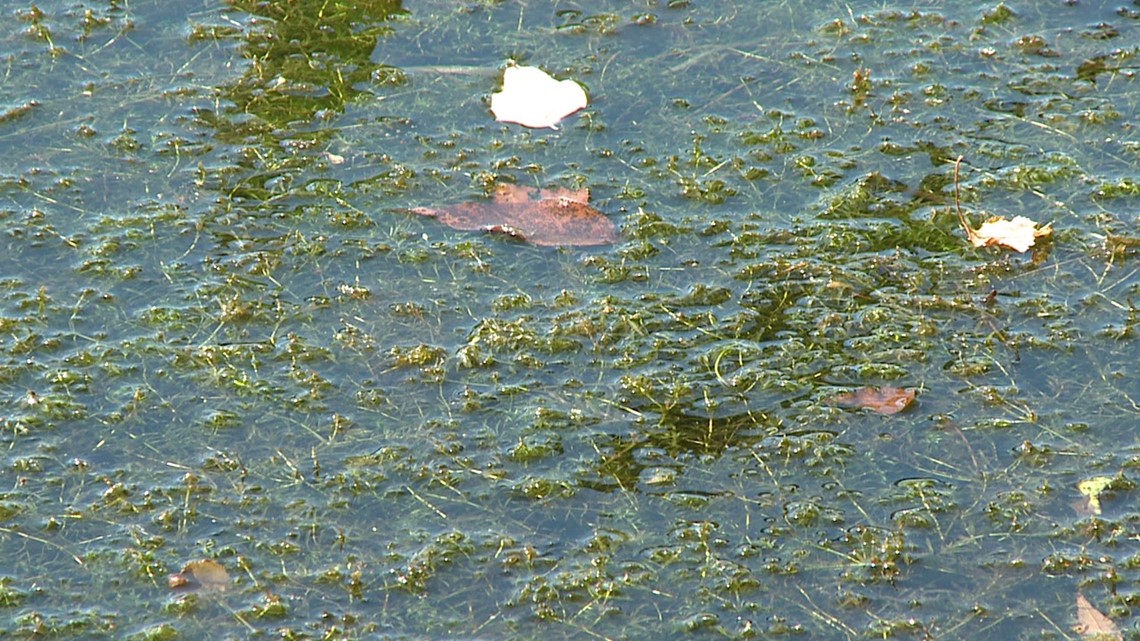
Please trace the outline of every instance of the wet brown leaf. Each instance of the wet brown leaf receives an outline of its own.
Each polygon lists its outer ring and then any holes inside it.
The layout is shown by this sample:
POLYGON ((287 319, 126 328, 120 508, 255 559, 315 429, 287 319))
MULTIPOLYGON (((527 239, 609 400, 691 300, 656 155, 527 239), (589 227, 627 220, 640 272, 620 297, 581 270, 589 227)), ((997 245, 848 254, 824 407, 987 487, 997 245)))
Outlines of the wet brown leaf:
POLYGON ((503 183, 497 185, 491 201, 467 202, 435 208, 418 207, 411 209, 413 213, 437 218, 441 222, 455 229, 472 231, 479 230, 505 234, 539 246, 585 246, 609 244, 617 241, 619 237, 616 227, 604 214, 588 205, 589 193, 588 189, 572 190, 560 188, 542 190, 503 183))
POLYGON ((838 395, 832 401, 842 407, 868 409, 877 413, 888 415, 899 413, 911 405, 916 396, 915 390, 885 386, 883 387, 864 387, 851 392, 838 395))
POLYGON ((187 591, 204 591, 209 592, 226 590, 231 582, 226 568, 216 561, 207 559, 188 562, 180 572, 168 576, 168 586, 172 589, 177 589, 187 591))
POLYGON ((1078 624, 1075 629, 1077 633, 1081 635, 1083 639, 1095 639, 1102 641, 1123 640, 1123 635, 1114 622, 1094 607, 1082 594, 1078 592, 1076 601, 1078 624))

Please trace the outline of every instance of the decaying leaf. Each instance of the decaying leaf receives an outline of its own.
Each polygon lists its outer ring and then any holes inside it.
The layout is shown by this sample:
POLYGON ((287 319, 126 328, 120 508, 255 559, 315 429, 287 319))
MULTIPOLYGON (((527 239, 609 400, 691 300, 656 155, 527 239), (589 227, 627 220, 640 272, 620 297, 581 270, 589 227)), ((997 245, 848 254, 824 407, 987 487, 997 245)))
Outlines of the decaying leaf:
POLYGON ((180 572, 168 576, 168 586, 172 589, 177 589, 187 591, 201 591, 210 592, 227 590, 230 582, 230 578, 227 571, 219 562, 209 559, 188 562, 180 572))
POLYGON ((1087 500, 1088 510, 1094 515, 1100 515, 1102 511, 1100 500, 1100 495, 1113 484, 1113 479, 1111 477, 1100 476, 1084 480, 1078 483, 1077 487, 1080 492, 1087 500))
POLYGON ((1019 252, 1025 252, 1035 244, 1036 239, 1052 233, 1051 223, 1039 228, 1034 221, 1022 216, 1017 216, 1011 220, 1007 220, 1001 217, 991 217, 976 230, 971 229, 968 224, 963 220, 969 239, 975 247, 994 246, 1003 246, 1019 252))
POLYGON ((885 386, 883 387, 864 387, 851 392, 838 395, 833 398, 833 402, 842 407, 868 409, 877 413, 888 415, 899 413, 911 405, 916 396, 916 390, 885 386))
POLYGON ((1078 593, 1076 598, 1077 608, 1077 618, 1078 624, 1074 629, 1085 640, 1111 641, 1124 639, 1122 633, 1114 622, 1094 607, 1082 594, 1078 593))
POLYGON ((1035 245, 1037 239, 1052 234, 1051 223, 1039 227, 1035 222, 1023 216, 1017 216, 1011 220, 998 216, 989 218, 977 229, 973 228, 961 210, 958 191, 959 168, 963 159, 960 155, 955 163, 954 182, 955 189, 954 200, 957 214, 970 242, 976 247, 1003 246, 1019 252, 1025 252, 1035 245))
POLYGON ((589 193, 588 189, 572 190, 559 188, 542 190, 500 182, 496 187, 490 201, 468 202, 445 206, 438 209, 422 207, 410 209, 413 213, 437 218, 441 222, 455 229, 472 231, 479 230, 505 234, 539 246, 586 246, 610 244, 617 241, 619 237, 616 227, 605 215, 588 205, 589 193))
POLYGON ((587 97, 583 87, 573 80, 558 81, 539 68, 527 66, 516 66, 512 64, 505 69, 502 90, 491 95, 491 109, 496 119, 501 122, 515 123, 532 128, 554 128, 561 119, 587 106, 587 97))

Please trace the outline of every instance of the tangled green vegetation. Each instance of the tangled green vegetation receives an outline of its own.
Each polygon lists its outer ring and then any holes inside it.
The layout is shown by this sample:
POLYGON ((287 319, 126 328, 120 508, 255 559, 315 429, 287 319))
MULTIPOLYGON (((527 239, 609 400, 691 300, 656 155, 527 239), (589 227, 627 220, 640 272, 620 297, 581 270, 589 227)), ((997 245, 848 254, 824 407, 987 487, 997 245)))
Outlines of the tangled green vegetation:
POLYGON ((959 3, 922 11, 873 3, 595 2, 589 11, 561 3, 329 1, 197 3, 48 1, 11 10, 2 32, 6 94, 0 109, 0 190, 0 378, 4 395, 0 503, 0 636, 17 639, 734 638, 1071 638, 1078 590, 1135 637, 1140 558, 1136 551, 1137 292, 1137 63, 1140 11, 1059 3, 959 3), (536 248, 499 236, 455 231, 402 209, 483 197, 501 182, 581 188, 623 229, 620 244, 586 250, 536 248), (508 57, 584 83, 593 104, 554 132, 493 123, 486 101, 508 57), (953 163, 962 154, 962 204, 974 217, 1027 215, 1056 231, 1030 254, 969 247, 952 209, 953 163), (836 406, 841 392, 879 384, 917 389, 916 405, 891 417, 836 406), (167 577, 198 558, 218 560, 233 581, 225 591, 171 590, 167 577), (1096 508, 1082 502, 1077 483, 1099 477, 1096 508))

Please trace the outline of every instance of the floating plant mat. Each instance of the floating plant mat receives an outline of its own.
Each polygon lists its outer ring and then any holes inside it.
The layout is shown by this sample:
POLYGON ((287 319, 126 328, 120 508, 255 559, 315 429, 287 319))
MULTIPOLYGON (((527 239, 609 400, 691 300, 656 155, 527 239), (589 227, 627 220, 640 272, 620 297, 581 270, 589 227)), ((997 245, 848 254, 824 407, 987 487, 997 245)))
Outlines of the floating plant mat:
POLYGON ((1136 526, 1140 260, 1135 132, 1138 20, 1116 11, 1133 3, 879 3, 744 2, 448 3, 70 2, 30 4, 2 25, 9 107, 0 121, 0 227, 6 240, 0 284, 0 370, 4 378, 0 520, 2 639, 451 638, 917 639, 1136 636, 1136 526), (553 131, 494 122, 488 107, 506 54, 589 87, 591 105, 553 131), (983 228, 991 213, 1042 224, 983 228), (959 228, 955 191, 980 248, 959 228), (536 250, 522 243, 571 245, 572 251, 536 250))
POLYGON ((588 189, 572 190, 561 188, 549 189, 535 189, 501 182, 496 187, 490 201, 460 203, 439 208, 416 207, 410 210, 417 214, 436 218, 446 225, 455 229, 472 231, 479 230, 504 234, 539 246, 594 246, 614 243, 619 236, 614 223, 598 210, 590 206, 588 189))

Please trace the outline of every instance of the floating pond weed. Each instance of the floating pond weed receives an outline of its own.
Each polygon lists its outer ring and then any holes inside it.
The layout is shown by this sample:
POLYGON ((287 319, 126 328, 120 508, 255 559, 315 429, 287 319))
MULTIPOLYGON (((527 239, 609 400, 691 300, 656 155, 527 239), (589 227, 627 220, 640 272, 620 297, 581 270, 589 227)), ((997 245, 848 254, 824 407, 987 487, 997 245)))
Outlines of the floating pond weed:
POLYGON ((0 581, 1 637, 132 638, 491 636, 521 638, 808 635, 813 638, 1008 637, 1081 625, 1131 629, 1125 594, 1140 566, 1127 552, 1136 461, 1135 224, 1137 150, 1125 123, 1137 106, 1131 49, 1139 25, 1118 7, 1060 3, 1028 9, 1003 3, 899 9, 863 1, 841 8, 799 1, 760 8, 733 0, 631 6, 610 0, 588 10, 507 3, 238 3, 204 9, 156 2, 25 6, 4 29, 8 96, 0 114, 0 225, 6 241, 0 290, 0 380, 5 384, 0 546, 9 562, 0 581), (536 246, 407 214, 414 206, 486 202, 500 185, 590 193, 589 205, 613 225, 606 244, 536 246), (490 120, 490 98, 507 57, 582 83, 592 104, 554 130, 528 130, 490 120), (1053 221, 1055 232, 1023 254, 966 245, 953 210, 1053 221), (167 577, 206 559, 225 568, 225 592, 172 595, 167 577))

